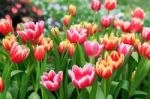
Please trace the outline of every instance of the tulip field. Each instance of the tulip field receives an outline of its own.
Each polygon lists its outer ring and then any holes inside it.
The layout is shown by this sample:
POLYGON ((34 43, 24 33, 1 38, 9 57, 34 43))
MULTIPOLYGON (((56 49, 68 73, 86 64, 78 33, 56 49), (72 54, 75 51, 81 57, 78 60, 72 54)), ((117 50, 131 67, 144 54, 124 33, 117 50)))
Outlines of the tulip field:
POLYGON ((138 0, 0 0, 0 75, 0 99, 150 99, 150 20, 150 13, 148 7, 150 4, 149 0, 146 2, 138 0))

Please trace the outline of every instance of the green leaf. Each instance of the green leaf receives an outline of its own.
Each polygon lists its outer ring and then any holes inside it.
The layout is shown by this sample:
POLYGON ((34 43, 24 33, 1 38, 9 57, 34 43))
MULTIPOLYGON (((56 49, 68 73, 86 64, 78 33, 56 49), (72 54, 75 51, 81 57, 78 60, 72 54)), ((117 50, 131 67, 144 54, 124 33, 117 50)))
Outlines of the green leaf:
POLYGON ((98 80, 97 79, 99 78, 95 77, 94 84, 93 82, 92 88, 90 92, 89 99, 95 99, 96 95, 97 88, 98 80))
POLYGON ((32 92, 28 98, 29 99, 40 99, 40 95, 39 97, 38 93, 34 92, 32 92))
POLYGON ((11 77, 12 77, 24 72, 25 71, 19 70, 13 70, 11 73, 11 77))
POLYGON ((143 91, 135 91, 133 94, 132 98, 140 98, 145 99, 145 97, 149 94, 143 91))
POLYGON ((105 99, 105 96, 100 86, 100 85, 99 83, 97 87, 96 98, 94 99, 105 99))

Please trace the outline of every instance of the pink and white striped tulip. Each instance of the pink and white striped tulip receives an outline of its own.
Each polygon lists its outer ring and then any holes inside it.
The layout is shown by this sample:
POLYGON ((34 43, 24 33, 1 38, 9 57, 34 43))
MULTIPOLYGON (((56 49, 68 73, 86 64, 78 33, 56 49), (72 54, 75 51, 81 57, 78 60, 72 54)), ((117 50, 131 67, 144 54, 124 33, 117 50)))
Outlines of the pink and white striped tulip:
MULTIPOLYGON (((120 53, 121 55, 121 53, 125 55, 130 51, 132 52, 132 48, 131 50, 132 46, 132 45, 122 43, 120 44, 119 44, 117 49, 118 53, 120 53)), ((130 54, 131 54, 131 53, 130 52, 130 54)))
POLYGON ((73 65, 72 70, 68 70, 68 72, 73 84, 76 88, 78 88, 82 89, 86 87, 91 86, 94 80, 96 74, 95 69, 92 65, 93 64, 89 64, 89 63, 85 65, 83 66, 85 67, 81 68, 76 65, 73 65))
POLYGON ((101 52, 102 53, 104 47, 103 43, 101 46, 97 41, 85 41, 84 44, 84 49, 87 56, 91 58, 93 57, 97 57, 100 56, 101 52))
POLYGON ((67 31, 67 36, 68 40, 72 43, 77 43, 81 44, 84 43, 85 39, 86 41, 87 35, 87 29, 80 27, 71 26, 73 27, 69 28, 71 29, 67 31))
POLYGON ((100 0, 92 0, 91 7, 93 11, 99 11, 101 7, 101 3, 100 0))
POLYGON ((144 27, 142 31, 142 36, 145 40, 150 41, 150 28, 146 27, 144 27))
POLYGON ((41 82, 40 82, 47 90, 54 91, 58 90, 60 86, 61 81, 62 83, 63 77, 63 72, 61 71, 59 71, 56 75, 55 71, 51 70, 51 71, 48 72, 50 73, 44 72, 43 75, 41 77, 41 82))

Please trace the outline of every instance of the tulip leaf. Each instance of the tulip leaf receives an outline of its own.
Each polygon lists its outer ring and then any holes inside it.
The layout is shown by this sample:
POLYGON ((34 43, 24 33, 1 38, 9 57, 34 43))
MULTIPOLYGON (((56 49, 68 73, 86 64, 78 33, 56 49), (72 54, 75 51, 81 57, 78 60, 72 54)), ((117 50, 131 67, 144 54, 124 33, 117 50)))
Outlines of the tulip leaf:
POLYGON ((94 99, 105 99, 105 96, 100 86, 100 85, 99 83, 97 87, 96 98, 94 99))
POLYGON ((132 98, 140 98, 145 99, 148 94, 149 93, 147 93, 143 91, 135 91, 133 94, 132 98))
POLYGON ((93 82, 92 88, 90 92, 89 99, 95 99, 97 88, 98 80, 97 79, 99 78, 95 77, 94 84, 93 82))
POLYGON ((11 73, 11 77, 12 77, 24 72, 25 71, 19 70, 13 70, 11 73))
POLYGON ((40 95, 39 97, 38 93, 34 92, 32 92, 28 98, 29 99, 40 99, 40 95))

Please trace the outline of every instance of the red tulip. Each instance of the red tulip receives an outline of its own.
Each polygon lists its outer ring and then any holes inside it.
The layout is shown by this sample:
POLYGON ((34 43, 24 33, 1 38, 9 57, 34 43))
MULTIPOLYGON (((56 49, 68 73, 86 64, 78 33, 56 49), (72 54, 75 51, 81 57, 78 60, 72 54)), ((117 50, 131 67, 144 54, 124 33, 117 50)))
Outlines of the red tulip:
POLYGON ((9 53, 11 61, 15 63, 19 63, 25 60, 29 54, 30 50, 30 49, 26 47, 28 46, 22 45, 18 45, 18 43, 16 42, 14 42, 11 49, 10 48, 10 53, 9 53))
POLYGON ((103 27, 108 28, 110 26, 113 19, 113 17, 111 16, 103 16, 101 20, 101 24, 103 27))
POLYGON ((101 7, 101 3, 100 0, 92 0, 91 7, 93 11, 99 11, 101 7))
POLYGON ((107 50, 114 50, 115 46, 116 47, 118 40, 119 39, 112 34, 108 37, 108 34, 105 34, 103 39, 102 37, 100 40, 100 41, 103 45, 104 43, 104 48, 107 50))
POLYGON ((43 75, 41 77, 41 82, 40 82, 47 90, 54 91, 58 90, 60 86, 61 81, 62 83, 63 77, 63 72, 61 71, 59 71, 56 75, 55 71, 51 70, 51 71, 48 72, 50 73, 45 73, 47 72, 43 73, 43 75))
POLYGON ((139 8, 137 8, 131 13, 132 15, 132 17, 142 19, 144 19, 145 15, 143 9, 139 8))
POLYGON ((73 26, 70 28, 71 29, 67 31, 67 36, 68 40, 72 43, 77 43, 81 44, 84 43, 85 39, 86 41, 87 35, 87 29, 81 28, 83 27, 77 27, 73 26))
POLYGON ((115 9, 117 1, 115 0, 105 0, 105 5, 104 3, 105 8, 109 11, 115 9))
POLYGON ((139 20, 141 19, 136 18, 132 18, 131 21, 130 25, 131 27, 131 31, 134 32, 141 32, 143 28, 143 21, 139 20))
POLYGON ((10 22, 13 22, 9 19, 0 19, 0 33, 3 33, 1 34, 6 35, 12 31, 12 23, 10 22))
POLYGON ((145 40, 150 41, 150 28, 144 27, 146 28, 143 28, 142 32, 142 36, 145 40))
POLYGON ((71 19, 71 16, 69 15, 65 15, 63 20, 63 24, 67 27, 68 27, 71 19))
MULTIPOLYGON (((128 44, 124 44, 122 43, 118 45, 117 51, 121 54, 121 53, 125 55, 130 51, 132 52, 132 48, 131 50, 132 46, 128 44)), ((131 54, 131 53, 130 52, 130 54, 131 54)))
POLYGON ((131 29, 130 22, 126 21, 122 22, 120 25, 122 26, 120 26, 122 31, 126 33, 130 33, 131 29))
POLYGON ((135 41, 135 34, 134 33, 130 34, 129 33, 127 34, 123 34, 121 38, 121 42, 123 42, 125 44, 133 45, 135 41))
POLYGON ((74 5, 70 5, 69 8, 69 13, 71 16, 75 16, 76 14, 76 6, 74 5))
POLYGON ((27 40, 33 41, 37 39, 42 35, 44 28, 44 21, 40 21, 35 24, 34 22, 26 22, 24 25, 24 31, 18 31, 16 32, 20 35, 23 42, 26 43, 27 40))
POLYGON ((2 40, 2 44, 5 49, 9 51, 11 48, 14 42, 16 42, 16 37, 13 35, 9 35, 11 36, 7 36, 2 40))
POLYGON ((1 76, 0 79, 0 92, 3 92, 4 88, 4 82, 1 76))
POLYGON ((114 52, 111 52, 110 56, 113 62, 113 70, 116 70, 117 69, 123 64, 124 60, 124 54, 120 54, 116 51, 112 51, 114 52))
POLYGON ((68 70, 68 72, 74 86, 78 88, 82 89, 86 87, 91 86, 94 80, 95 76, 96 72, 95 74, 95 68, 91 65, 93 64, 85 64, 83 68, 79 68, 77 65, 73 65, 72 70, 68 70))
POLYGON ((44 60, 46 50, 45 52, 45 50, 43 45, 38 45, 40 46, 37 45, 34 50, 34 56, 36 60, 40 61, 44 60))
POLYGON ((96 63, 96 72, 98 75, 99 76, 106 79, 112 76, 113 70, 113 63, 111 57, 109 57, 107 51, 105 54, 104 60, 100 59, 98 59, 98 61, 96 63))
POLYGON ((85 52, 87 56, 93 58, 91 57, 96 57, 100 56, 101 52, 102 53, 104 45, 100 45, 97 41, 86 41, 85 40, 84 45, 85 52))

